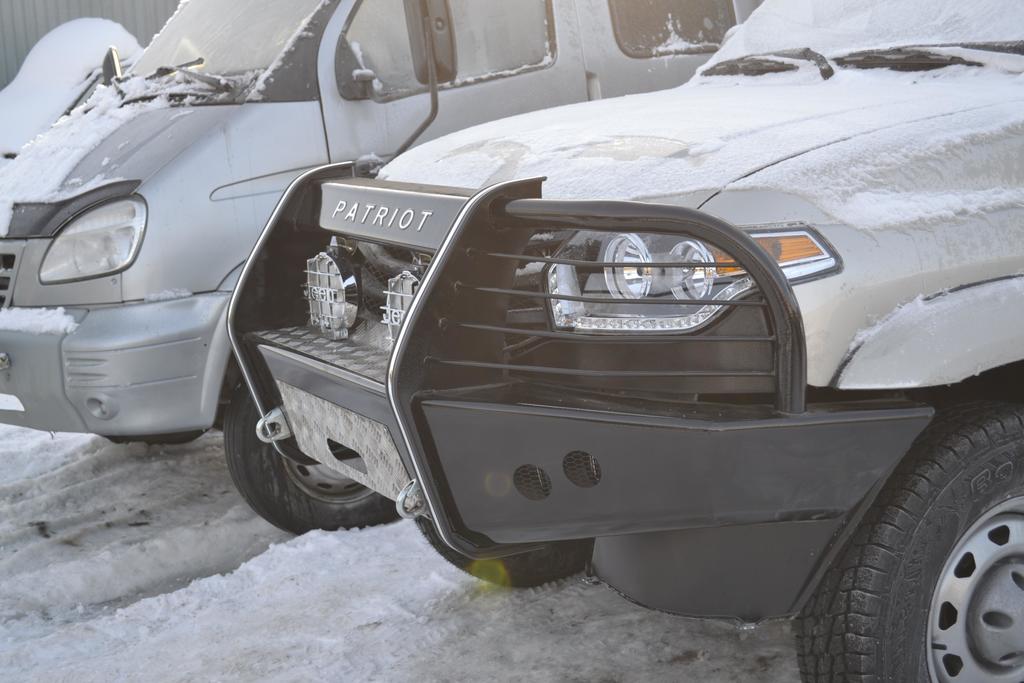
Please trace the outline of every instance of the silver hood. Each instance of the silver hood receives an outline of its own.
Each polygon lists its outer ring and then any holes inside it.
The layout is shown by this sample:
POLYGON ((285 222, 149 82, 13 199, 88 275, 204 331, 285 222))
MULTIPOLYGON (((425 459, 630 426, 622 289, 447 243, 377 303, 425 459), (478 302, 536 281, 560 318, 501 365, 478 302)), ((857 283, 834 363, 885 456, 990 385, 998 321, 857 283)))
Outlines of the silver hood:
MULTIPOLYGON (((672 91, 561 108, 486 125, 422 145, 386 167, 388 180, 437 183, 474 188, 514 178, 546 176, 545 198, 646 200, 697 207, 737 224, 807 222, 819 228, 845 263, 843 273, 797 286, 807 336, 809 382, 816 386, 836 385, 840 369, 871 326, 909 301, 1020 272, 1024 249, 1020 225, 1024 196, 1024 76, 997 69, 957 67, 931 72, 843 71, 823 82, 815 69, 775 76, 699 79, 672 91)), ((929 386, 963 379, 964 370, 936 372, 935 364, 922 361, 900 386, 929 386)), ((923 328, 927 352, 915 352, 922 359, 959 357, 955 348, 938 348, 936 339, 962 341, 957 335, 923 328)), ((865 372, 852 388, 891 386, 884 370, 865 372)), ((1006 361, 990 354, 971 358, 970 375, 1006 361)), ((947 321, 954 329, 973 330, 971 305, 947 321)), ((1015 321, 1020 312, 993 304, 988 309, 1015 321)))
MULTIPOLYGON (((872 71, 843 71, 823 82, 816 71, 752 78, 699 78, 682 87, 657 93, 563 107, 486 124, 420 146, 387 166, 382 177, 389 180, 438 183, 473 188, 515 178, 546 176, 545 195, 552 198, 587 198, 674 201, 688 196, 690 204, 779 163, 845 141, 901 127, 900 144, 909 148, 927 141, 931 127, 911 124, 994 107, 1019 111, 1024 92, 1022 77, 987 69, 953 68, 927 74, 872 71)), ((825 154, 819 163, 832 163, 825 154)))
POLYGON ((152 177, 202 137, 217 129, 238 111, 236 106, 172 108, 149 111, 131 120, 112 132, 78 162, 65 179, 65 190, 68 179, 91 181, 96 178, 111 177, 129 179, 144 182, 152 177))
MULTIPOLYGON (((137 185, 151 178, 169 163, 237 111, 238 106, 196 107, 173 107, 164 98, 123 106, 113 93, 104 92, 93 99, 94 106, 80 108, 54 125, 51 129, 28 145, 16 159, 0 167, 0 238, 8 233, 12 219, 25 220, 25 215, 11 216, 15 205, 56 205, 99 188, 126 181, 137 185)), ((21 225, 19 233, 32 232, 21 225)))

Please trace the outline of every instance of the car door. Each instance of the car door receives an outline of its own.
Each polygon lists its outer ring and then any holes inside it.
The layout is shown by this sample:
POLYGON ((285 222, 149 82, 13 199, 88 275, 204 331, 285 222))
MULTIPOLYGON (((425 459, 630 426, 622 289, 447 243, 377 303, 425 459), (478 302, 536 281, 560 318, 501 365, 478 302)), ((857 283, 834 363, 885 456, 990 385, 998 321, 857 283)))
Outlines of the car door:
MULTIPOLYGON (((454 82, 441 87, 439 115, 419 142, 480 123, 523 112, 586 100, 586 84, 576 14, 571 0, 450 0, 453 33, 457 51, 458 73, 454 82)), ((318 69, 326 130, 332 161, 343 161, 373 154, 386 159, 413 133, 430 112, 430 95, 414 74, 403 0, 343 0, 324 40, 318 69)))
POLYGON ((643 91, 654 91, 682 85, 718 49, 727 31, 748 15, 760 0, 576 0, 583 43, 590 99, 613 97, 643 91))

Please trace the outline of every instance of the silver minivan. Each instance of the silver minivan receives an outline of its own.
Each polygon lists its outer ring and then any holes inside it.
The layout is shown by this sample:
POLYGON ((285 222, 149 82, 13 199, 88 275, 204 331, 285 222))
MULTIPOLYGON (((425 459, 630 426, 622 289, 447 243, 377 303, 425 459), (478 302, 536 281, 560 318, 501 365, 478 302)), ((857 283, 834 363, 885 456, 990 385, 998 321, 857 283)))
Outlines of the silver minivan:
MULTIPOLYGON (((352 161, 356 174, 373 175, 380 165, 412 144, 475 124, 535 109, 675 86, 685 82, 756 2, 752 0, 382 0, 192 0, 181 7, 132 68, 76 111, 88 111, 98 98, 121 98, 105 116, 102 139, 60 150, 60 155, 33 154, 32 145, 0 172, 0 421, 44 430, 94 433, 118 440, 185 441, 220 423, 235 396, 250 403, 231 358, 225 322, 228 300, 245 259, 285 188, 307 168, 352 161), (63 308, 74 322, 55 335, 4 323, 3 309, 63 308), (48 180, 53 191, 39 195, 25 191, 25 178, 40 175, 40 160, 60 158, 48 180)), ((313 466, 289 469, 299 504, 281 503, 281 490, 242 490, 253 506, 279 526, 295 531, 376 523, 393 515, 393 504, 313 466)), ((97 137, 91 116, 73 114, 49 134, 63 141, 97 137)), ((257 454, 237 451, 229 438, 228 458, 234 473, 260 460, 257 454)), ((236 419, 256 424, 255 412, 235 405, 236 419)), ((47 135, 33 144, 46 147, 47 135)))

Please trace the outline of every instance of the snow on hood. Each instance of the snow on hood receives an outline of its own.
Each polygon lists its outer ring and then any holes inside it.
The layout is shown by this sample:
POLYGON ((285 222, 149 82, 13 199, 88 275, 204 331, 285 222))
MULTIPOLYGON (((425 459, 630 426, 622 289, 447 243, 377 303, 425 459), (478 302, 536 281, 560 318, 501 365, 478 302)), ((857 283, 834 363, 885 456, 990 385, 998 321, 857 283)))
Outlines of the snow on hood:
POLYGON ((809 47, 829 57, 841 56, 858 50, 913 45, 929 45, 970 42, 999 42, 1021 40, 1020 30, 1024 25, 1024 3, 1017 0, 830 0, 767 0, 734 32, 707 65, 747 55, 768 53, 787 49, 809 47))
POLYGON ((91 75, 100 68, 104 55, 109 46, 117 47, 123 59, 133 60, 142 50, 135 38, 118 23, 103 19, 87 18, 70 21, 52 30, 39 41, 26 58, 15 80, 0 92, 0 155, 17 153, 24 145, 51 126, 75 101, 83 92, 91 75))
POLYGON ((169 102, 165 97, 121 107, 121 98, 110 88, 102 88, 91 99, 88 106, 78 108, 25 148, 13 162, 0 166, 0 238, 5 237, 9 229, 14 204, 55 202, 107 184, 118 179, 101 174, 90 178, 69 177, 80 161, 116 130, 145 112, 169 107, 169 102))
POLYGON ((1002 88, 1003 101, 971 101, 963 110, 862 134, 784 161, 732 184, 732 189, 786 192, 801 196, 844 223, 863 229, 875 229, 955 223, 969 217, 1011 209, 1024 209, 1024 85, 1024 79, 1018 78, 1016 88, 1002 88))
POLYGON ((169 96, 182 95, 187 106, 188 96, 207 87, 179 75, 170 81, 152 81, 139 77, 132 77, 118 84, 125 96, 119 95, 113 87, 100 87, 92 97, 23 149, 16 159, 0 166, 0 238, 8 234, 13 204, 57 202, 122 179, 145 180, 149 173, 169 160, 142 148, 146 141, 159 134, 166 134, 171 126, 191 128, 190 135, 177 140, 179 150, 202 131, 202 122, 209 123, 208 119, 229 116, 231 107, 202 107, 212 115, 194 125, 189 125, 196 109, 172 106, 169 96))
MULTIPOLYGON (((1024 122, 1024 78, 991 69, 957 67, 926 73, 842 70, 825 82, 813 71, 756 77, 708 78, 673 90, 564 107, 485 124, 419 146, 388 165, 381 174, 384 179, 477 188, 506 180, 548 176, 544 191, 546 198, 665 200, 701 192, 716 192, 743 178, 759 179, 761 170, 820 149, 815 159, 819 165, 831 163, 826 146, 899 127, 899 134, 887 140, 890 155, 930 142, 931 129, 916 122, 977 110, 977 116, 965 115, 944 131, 948 145, 986 128, 1007 129, 1024 122), (999 105, 1000 114, 990 121, 982 110, 999 105)), ((814 199, 814 166, 805 168, 809 193, 814 199)), ((782 173, 770 187, 789 191, 789 179, 782 173)), ((870 168, 871 158, 861 158, 870 168)))

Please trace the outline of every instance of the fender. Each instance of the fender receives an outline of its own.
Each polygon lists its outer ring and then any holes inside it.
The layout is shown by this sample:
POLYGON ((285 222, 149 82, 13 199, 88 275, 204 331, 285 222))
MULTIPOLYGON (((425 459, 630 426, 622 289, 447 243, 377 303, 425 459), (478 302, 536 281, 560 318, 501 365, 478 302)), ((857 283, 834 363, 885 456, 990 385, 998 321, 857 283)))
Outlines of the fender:
POLYGON ((899 307, 876 324, 857 335, 832 384, 840 389, 910 389, 955 384, 985 371, 1024 359, 1024 275, 1013 276, 967 285, 914 300, 899 307))

